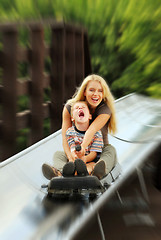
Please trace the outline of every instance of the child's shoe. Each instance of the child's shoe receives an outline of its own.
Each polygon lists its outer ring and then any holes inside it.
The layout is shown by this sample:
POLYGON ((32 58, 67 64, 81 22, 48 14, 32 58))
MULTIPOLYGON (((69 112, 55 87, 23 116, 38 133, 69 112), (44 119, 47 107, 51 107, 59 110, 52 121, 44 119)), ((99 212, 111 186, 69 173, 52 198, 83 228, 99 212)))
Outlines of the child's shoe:
POLYGON ((64 165, 63 169, 62 174, 64 177, 70 177, 74 176, 75 172, 75 166, 74 162, 68 162, 64 165))
POLYGON ((90 174, 88 173, 86 165, 83 160, 79 159, 76 159, 75 162, 75 166, 77 173, 78 176, 86 176, 90 174))

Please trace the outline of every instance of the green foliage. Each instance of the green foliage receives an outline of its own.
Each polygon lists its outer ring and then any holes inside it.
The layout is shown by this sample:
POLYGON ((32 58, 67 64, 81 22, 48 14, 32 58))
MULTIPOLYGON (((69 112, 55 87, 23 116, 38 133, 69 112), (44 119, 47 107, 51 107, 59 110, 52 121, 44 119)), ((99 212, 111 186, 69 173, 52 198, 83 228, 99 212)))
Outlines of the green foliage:
POLYGON ((161 8, 160 1, 144 0, 140 1, 118 0, 120 1, 106 0, 87 1, 79 0, 76 5, 74 0, 68 1, 65 0, 61 1, 55 1, 56 16, 59 18, 63 18, 65 21, 83 24, 88 30, 92 61, 93 72, 100 74, 106 79, 116 97, 122 96, 134 91, 145 94, 149 94, 149 87, 153 86, 153 82, 159 82, 161 77, 160 66, 161 46, 160 48, 161 30, 160 18, 161 14, 161 8))
POLYGON ((17 132, 16 144, 17 148, 17 152, 19 152, 28 147, 28 135, 29 137, 30 129, 28 128, 24 128, 26 129, 23 129, 17 132))
POLYGON ((157 98, 161 99, 161 83, 157 83, 155 84, 154 82, 154 84, 146 89, 146 90, 148 94, 149 95, 155 98, 157 98))
MULTIPOLYGON (((54 18, 58 20, 63 20, 67 22, 72 22, 76 24, 83 25, 88 31, 93 71, 94 72, 103 76, 107 81, 116 97, 118 97, 133 91, 146 94, 155 95, 150 89, 160 82, 161 74, 160 68, 161 56, 161 46, 160 42, 161 36, 161 24, 160 20, 161 14, 161 8, 160 1, 146 0, 137 1, 127 0, 69 0, 44 0, 13 0, 12 3, 8 0, 1 0, 0 16, 2 20, 20 20, 54 18)), ((22 30, 20 38, 22 43, 28 44, 28 38, 27 33, 22 30)), ((46 29, 46 41, 50 42, 50 31, 46 29)))
POLYGON ((43 127, 44 135, 43 133, 44 137, 45 137, 49 136, 50 132, 50 118, 49 120, 48 118, 44 120, 44 129, 43 127))
POLYGON ((18 99, 18 112, 21 112, 26 110, 29 109, 29 97, 25 95, 23 96, 19 96, 18 99))

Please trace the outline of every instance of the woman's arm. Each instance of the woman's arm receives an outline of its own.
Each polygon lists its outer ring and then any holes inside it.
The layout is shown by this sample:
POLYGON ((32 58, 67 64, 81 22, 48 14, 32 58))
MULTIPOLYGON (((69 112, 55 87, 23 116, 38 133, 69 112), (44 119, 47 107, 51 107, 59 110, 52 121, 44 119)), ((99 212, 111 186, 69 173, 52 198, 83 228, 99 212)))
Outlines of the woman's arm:
POLYGON ((63 110, 62 117, 62 135, 63 147, 69 161, 74 161, 73 157, 70 150, 66 137, 66 132, 68 128, 72 126, 71 117, 71 116, 66 107, 65 105, 63 110))
POLYGON ((86 150, 86 148, 91 142, 95 133, 101 129, 107 122, 109 120, 110 116, 109 114, 100 114, 92 123, 87 130, 84 137, 83 141, 81 145, 82 149, 82 155, 84 150, 85 148, 86 150))

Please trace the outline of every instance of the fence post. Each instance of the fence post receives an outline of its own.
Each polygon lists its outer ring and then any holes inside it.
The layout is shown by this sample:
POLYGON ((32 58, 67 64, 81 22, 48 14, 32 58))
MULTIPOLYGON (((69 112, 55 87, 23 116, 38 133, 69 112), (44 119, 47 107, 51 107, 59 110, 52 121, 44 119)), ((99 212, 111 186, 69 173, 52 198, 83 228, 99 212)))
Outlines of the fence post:
POLYGON ((15 153, 16 143, 16 111, 17 103, 16 105, 17 97, 16 89, 17 67, 17 30, 16 26, 11 26, 13 27, 5 27, 3 31, 3 65, 2 63, 3 71, 3 80, 2 109, 3 113, 2 120, 2 135, 3 141, 2 146, 3 144, 2 151, 2 159, 0 160, 4 160, 7 158, 11 156, 15 153))
POLYGON ((43 81, 44 61, 44 33, 43 28, 40 23, 34 26, 33 24, 31 27, 31 57, 30 61, 31 67, 31 93, 30 91, 31 97, 31 139, 30 139, 32 144, 38 141, 43 138, 43 104, 43 81))
POLYGON ((51 106, 50 110, 51 122, 51 132, 55 132, 57 130, 61 128, 62 118, 62 112, 64 100, 65 88, 65 82, 64 84, 65 78, 65 41, 64 36, 65 38, 64 24, 62 24, 57 27, 55 29, 53 25, 52 29, 51 50, 50 54, 51 58, 51 106))
POLYGON ((67 25, 65 25, 65 61, 66 65, 65 72, 65 89, 68 91, 65 91, 65 97, 64 101, 66 102, 68 99, 72 97, 76 89, 76 85, 75 70, 76 72, 75 65, 75 36, 74 27, 67 25))
POLYGON ((88 36, 87 32, 84 32, 84 64, 85 68, 84 69, 85 77, 90 74, 92 73, 92 67, 90 58, 90 54, 89 45, 88 36))
POLYGON ((84 33, 82 29, 80 33, 80 31, 76 31, 75 36, 75 64, 76 72, 75 70, 76 74, 76 86, 80 86, 78 85, 83 81, 84 77, 84 33))

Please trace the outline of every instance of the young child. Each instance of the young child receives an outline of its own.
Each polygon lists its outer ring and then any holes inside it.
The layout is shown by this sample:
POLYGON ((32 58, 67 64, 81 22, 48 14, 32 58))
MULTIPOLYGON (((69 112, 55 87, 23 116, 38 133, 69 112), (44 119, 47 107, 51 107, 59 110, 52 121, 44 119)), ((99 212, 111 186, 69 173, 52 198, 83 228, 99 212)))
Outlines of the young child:
MULTIPOLYGON (((100 153, 102 152, 103 144, 103 140, 102 136, 101 131, 96 132, 91 142, 85 150, 85 155, 79 159, 80 158, 79 151, 76 150, 76 146, 82 144, 85 133, 89 126, 92 117, 89 110, 87 103, 88 102, 82 101, 78 101, 73 104, 71 110, 71 116, 72 118, 73 126, 69 128, 66 132, 66 137, 73 157, 75 165, 75 169, 78 173, 78 175, 86 175, 88 170, 88 173, 92 175, 96 175, 98 178, 102 178, 105 174, 105 165, 104 161, 102 161, 98 162, 100 153), (86 169, 87 166, 87 171, 86 169)), ((64 174, 68 173, 72 167, 72 166, 71 162, 69 162, 63 167, 64 174)))

